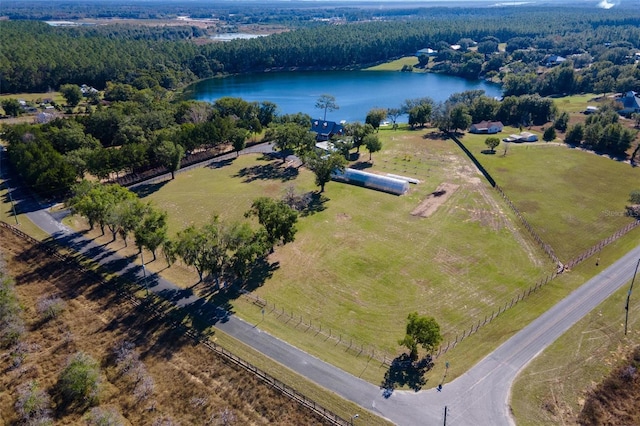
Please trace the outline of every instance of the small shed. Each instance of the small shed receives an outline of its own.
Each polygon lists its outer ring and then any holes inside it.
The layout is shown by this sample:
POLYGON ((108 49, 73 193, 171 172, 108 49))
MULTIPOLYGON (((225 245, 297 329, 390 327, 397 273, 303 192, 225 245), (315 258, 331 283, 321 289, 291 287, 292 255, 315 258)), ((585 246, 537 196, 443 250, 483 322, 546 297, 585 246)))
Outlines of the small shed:
POLYGON ((520 139, 519 140, 523 142, 534 142, 538 140, 538 136, 535 134, 528 132, 521 132, 519 136, 520 136, 520 139))
POLYGON ((512 134, 502 140, 505 142, 534 142, 538 140, 538 136, 535 134, 528 132, 522 132, 519 134, 512 134))

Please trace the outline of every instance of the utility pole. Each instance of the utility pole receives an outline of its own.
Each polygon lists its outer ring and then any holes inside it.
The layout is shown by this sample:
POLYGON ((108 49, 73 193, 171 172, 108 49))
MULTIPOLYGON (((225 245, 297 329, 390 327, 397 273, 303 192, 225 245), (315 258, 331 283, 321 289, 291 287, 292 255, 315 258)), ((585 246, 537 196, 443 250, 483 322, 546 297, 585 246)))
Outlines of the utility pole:
POLYGON ((148 282, 147 284, 146 270, 143 255, 143 251, 141 248, 140 253, 142 266, 143 272, 143 278, 145 289, 145 297, 147 297, 147 299, 149 295, 148 282))
POLYGON ((447 414, 447 406, 445 406, 444 409, 444 426, 446 426, 447 414))
POLYGON ((625 314, 625 327, 624 331, 626 337, 627 333, 628 321, 629 308, 630 298, 638 268, 640 265, 640 259, 638 259, 634 273, 629 290, 628 291, 625 308, 626 313, 625 314))

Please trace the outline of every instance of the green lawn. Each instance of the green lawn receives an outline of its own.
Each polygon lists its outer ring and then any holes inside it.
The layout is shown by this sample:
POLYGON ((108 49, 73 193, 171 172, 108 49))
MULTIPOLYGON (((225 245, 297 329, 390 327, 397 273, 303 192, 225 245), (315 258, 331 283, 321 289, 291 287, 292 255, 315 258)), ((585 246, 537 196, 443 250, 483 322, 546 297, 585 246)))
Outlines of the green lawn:
MULTIPOLYGON (((509 144, 507 155, 503 155, 505 146, 504 142, 497 148, 495 156, 481 153, 486 149, 484 142, 487 136, 466 134, 462 140, 504 190, 546 243, 551 245, 560 259, 565 262, 580 254, 631 221, 624 213, 630 191, 639 188, 640 170, 627 164, 588 152, 569 148, 560 144, 535 143, 509 144)), ((517 130, 506 128, 500 138, 517 130)))
POLYGON ((554 98, 554 102, 560 111, 565 111, 571 113, 579 113, 584 111, 587 106, 597 106, 597 102, 594 100, 599 96, 591 93, 592 94, 584 94, 568 96, 558 98, 554 98))
MULTIPOLYGON (((296 242, 277 249, 271 260, 279 265, 272 278, 254 292, 278 308, 266 317, 261 327, 375 383, 381 379, 384 369, 367 366, 367 360, 344 356, 343 350, 278 319, 275 314, 282 309, 342 336, 391 357, 399 353, 397 340, 402 337, 407 313, 414 311, 435 316, 442 326, 446 339, 452 339, 464 328, 551 270, 552 266, 519 229, 514 228, 516 222, 497 196, 479 176, 453 142, 423 138, 424 132, 382 130, 383 151, 374 155, 371 170, 415 177, 423 181, 403 197, 333 182, 327 184, 325 210, 299 220, 296 242), (460 185, 430 218, 418 218, 409 213, 443 182, 460 185)), ((255 197, 262 195, 279 197, 288 185, 295 185, 300 192, 314 189, 312 175, 303 168, 294 180, 283 181, 279 161, 268 162, 255 156, 243 156, 218 169, 202 168, 178 174, 175 180, 155 188, 148 198, 169 211, 171 234, 191 223, 202 223, 215 213, 225 220, 240 218, 255 197), (260 171, 275 178, 248 178, 247 170, 260 171)), ((255 322, 262 321, 259 308, 244 301, 235 301, 234 307, 240 316, 255 322)), ((163 272, 187 286, 198 279, 177 266, 163 272)), ((367 167, 368 153, 362 153, 360 166, 367 167)))
MULTIPOLYGON (((28 102, 40 102, 44 99, 49 98, 58 104, 61 105, 65 104, 65 100, 59 92, 44 92, 42 93, 30 93, 8 94, 4 94, 0 95, 0 101, 11 98, 16 99, 20 99, 24 100, 28 102)), ((2 109, 0 104, 0 110, 4 115, 4 110, 2 109)))
POLYGON ((392 61, 367 68, 364 70, 377 71, 397 71, 402 70, 403 66, 408 65, 413 67, 413 66, 418 64, 418 58, 414 56, 408 56, 392 61))

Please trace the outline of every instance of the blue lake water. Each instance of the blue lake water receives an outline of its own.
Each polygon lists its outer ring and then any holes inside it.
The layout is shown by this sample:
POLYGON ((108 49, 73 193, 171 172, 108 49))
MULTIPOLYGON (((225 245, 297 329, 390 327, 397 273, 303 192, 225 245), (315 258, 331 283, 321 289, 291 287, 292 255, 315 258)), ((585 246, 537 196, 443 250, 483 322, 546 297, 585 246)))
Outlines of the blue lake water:
POLYGON ((373 108, 397 108, 407 99, 430 97, 437 102, 446 100, 451 94, 468 90, 480 89, 485 90, 487 96, 496 97, 502 94, 500 86, 481 80, 470 81, 465 79, 437 74, 388 71, 315 71, 311 72, 287 72, 265 73, 233 76, 204 80, 193 85, 187 90, 187 98, 212 102, 222 97, 238 97, 251 102, 270 101, 278 105, 278 114, 285 114, 301 112, 308 114, 313 118, 322 118, 325 111, 315 108, 315 104, 320 95, 327 94, 334 96, 339 109, 332 112, 327 112, 327 120, 338 122, 344 120, 349 122, 364 121, 367 113, 373 108))

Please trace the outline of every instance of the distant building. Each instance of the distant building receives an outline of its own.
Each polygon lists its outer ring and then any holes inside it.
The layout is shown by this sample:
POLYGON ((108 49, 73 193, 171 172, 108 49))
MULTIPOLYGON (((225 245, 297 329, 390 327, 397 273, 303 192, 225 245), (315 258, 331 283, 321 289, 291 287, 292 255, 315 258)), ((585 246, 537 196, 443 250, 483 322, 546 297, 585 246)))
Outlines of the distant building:
POLYGON ((495 134, 501 132, 503 129, 503 123, 499 121, 486 121, 486 120, 478 123, 472 124, 469 131, 475 134, 495 134))
POLYGON ((554 66, 559 65, 567 61, 567 59, 561 56, 555 55, 551 55, 553 56, 548 57, 545 62, 545 66, 549 67, 553 67, 554 66))
POLYGON ((622 104, 623 108, 618 111, 621 115, 630 115, 634 113, 640 113, 640 97, 638 97, 637 93, 633 91, 629 91, 622 97, 617 100, 622 104))
POLYGON ((37 114, 36 114, 34 118, 34 122, 37 124, 43 124, 47 123, 51 121, 56 117, 53 113, 41 112, 37 114))
POLYGON ((96 89, 92 87, 85 84, 84 84, 80 86, 80 88, 82 93, 85 97, 91 95, 89 94, 98 93, 100 92, 96 89))
POLYGON ((326 141, 321 141, 316 143, 315 145, 318 150, 319 150, 324 154, 334 152, 337 150, 331 141, 325 140, 326 141))
POLYGON ((342 125, 331 121, 326 121, 318 119, 312 121, 310 130, 316 133, 316 141, 326 141, 330 140, 334 136, 340 136, 344 135, 344 129, 342 125))
POLYGON ((513 134, 508 137, 503 139, 504 142, 534 142, 538 140, 538 136, 535 134, 528 132, 522 132, 519 134, 513 134))
POLYGON ((423 55, 430 56, 436 56, 438 52, 439 51, 434 50, 430 48, 425 48, 418 50, 415 55, 417 57, 419 57, 423 55))

